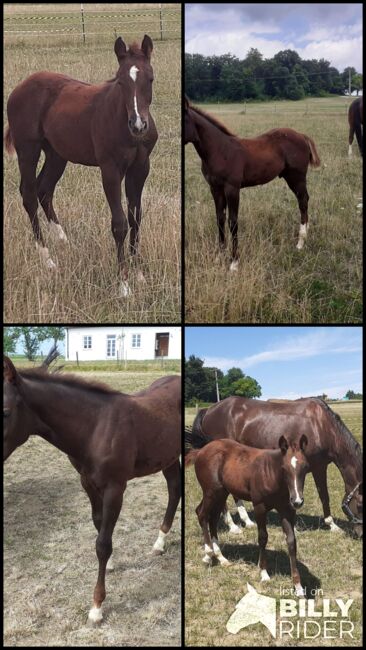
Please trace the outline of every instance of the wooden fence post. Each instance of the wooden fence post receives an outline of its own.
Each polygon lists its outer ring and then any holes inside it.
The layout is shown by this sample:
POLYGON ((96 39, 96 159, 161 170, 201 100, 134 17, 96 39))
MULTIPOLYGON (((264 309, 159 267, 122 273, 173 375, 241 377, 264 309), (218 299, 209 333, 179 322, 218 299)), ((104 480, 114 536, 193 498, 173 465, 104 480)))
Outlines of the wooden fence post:
POLYGON ((86 41, 85 32, 84 15, 83 5, 81 2, 81 14, 82 30, 83 40, 84 46, 86 41))

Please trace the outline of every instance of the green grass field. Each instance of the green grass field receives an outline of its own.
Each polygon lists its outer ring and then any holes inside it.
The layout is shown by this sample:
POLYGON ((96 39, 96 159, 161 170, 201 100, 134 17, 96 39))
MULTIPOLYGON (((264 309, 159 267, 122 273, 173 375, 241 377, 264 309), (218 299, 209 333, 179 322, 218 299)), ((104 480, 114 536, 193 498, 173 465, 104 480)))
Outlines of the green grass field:
MULTIPOLYGON (((150 159, 151 170, 143 192, 143 217, 141 229, 141 266, 147 283, 138 282, 133 265, 130 271, 132 294, 126 298, 121 297, 115 246, 111 231, 111 216, 104 193, 99 169, 69 163, 56 188, 54 202, 55 210, 69 240, 67 244, 55 240, 51 235, 45 218, 39 210, 41 227, 52 258, 57 264, 56 273, 46 269, 37 253, 29 219, 23 207, 19 189, 19 172, 16 158, 5 157, 4 186, 4 322, 44 323, 159 322, 180 322, 181 192, 181 48, 179 39, 162 41, 158 39, 154 41, 152 60, 155 77, 151 110, 157 125, 159 139, 150 159)), ((80 40, 65 36, 61 38, 18 38, 13 42, 5 41, 4 94, 5 103, 13 88, 30 74, 42 70, 50 70, 93 83, 99 83, 112 78, 119 66, 113 50, 115 38, 114 28, 110 28, 109 36, 95 37, 84 45, 80 40)), ((125 41, 141 40, 148 29, 143 13, 134 18, 134 33, 130 29, 125 41)), ((118 34, 123 34, 123 19, 115 23, 118 34)), ((123 205, 126 210, 123 186, 123 205)), ((7 122, 4 105, 4 121, 7 122)))
MULTIPOLYGON (((244 529, 241 535, 230 535, 223 529, 220 535, 220 546, 224 555, 233 562, 229 567, 214 566, 210 568, 205 566, 202 561, 203 554, 202 537, 195 510, 201 499, 202 492, 196 479, 193 466, 185 470, 185 641, 187 646, 248 646, 252 647, 293 646, 362 646, 361 624, 362 610, 362 544, 345 533, 348 525, 341 509, 341 501, 344 495, 344 484, 338 469, 333 463, 328 470, 328 484, 332 514, 343 531, 339 533, 332 533, 321 525, 322 508, 312 476, 308 475, 305 482, 304 505, 298 516, 297 551, 298 564, 303 583, 309 587, 323 590, 316 598, 316 608, 320 608, 323 598, 329 598, 333 604, 335 598, 354 599, 350 612, 350 618, 354 624, 354 639, 328 638, 306 639, 301 632, 299 639, 273 639, 268 630, 260 623, 247 627, 234 636, 226 631, 226 624, 237 603, 247 592, 247 581, 262 594, 280 599, 280 589, 287 589, 292 587, 287 546, 276 513, 272 512, 268 520, 268 555, 270 582, 261 583, 257 566, 258 557, 257 528, 244 529)), ((362 403, 342 404, 331 405, 358 441, 362 441, 362 403)), ((189 409, 185 419, 187 425, 192 424, 195 414, 193 409, 189 409)), ((253 520, 252 506, 248 502, 248 512, 253 520)), ((233 501, 229 497, 228 503, 232 511, 233 501)), ((233 515, 234 521, 238 522, 237 516, 233 515)))
POLYGON ((362 319, 362 214, 358 207, 362 194, 362 163, 355 143, 352 160, 348 160, 348 142, 347 99, 336 98, 310 99, 297 102, 273 102, 257 104, 209 104, 200 106, 214 115, 238 135, 249 138, 276 127, 291 127, 312 137, 316 144, 322 165, 318 170, 308 169, 309 215, 309 235, 303 250, 299 252, 295 247, 299 230, 300 217, 296 199, 283 180, 277 179, 265 185, 242 190, 240 196, 239 219, 239 272, 228 273, 229 260, 218 252, 218 234, 213 199, 201 172, 201 162, 192 145, 185 146, 185 310, 187 322, 310 323, 360 323, 362 319))

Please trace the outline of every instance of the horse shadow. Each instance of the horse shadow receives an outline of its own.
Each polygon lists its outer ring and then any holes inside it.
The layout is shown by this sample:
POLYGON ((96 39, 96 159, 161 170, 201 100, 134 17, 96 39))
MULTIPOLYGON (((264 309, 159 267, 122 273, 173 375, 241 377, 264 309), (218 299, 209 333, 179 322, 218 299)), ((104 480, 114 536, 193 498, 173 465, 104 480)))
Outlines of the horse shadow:
MULTIPOLYGON (((231 562, 236 563, 241 560, 257 569, 259 578, 259 569, 257 565, 259 553, 258 545, 249 543, 250 544, 224 543, 221 547, 224 556, 231 562)), ((291 575, 289 559, 287 552, 282 550, 278 551, 266 549, 267 565, 267 569, 270 576, 278 575, 291 579, 291 575)), ((306 599, 314 598, 313 594, 317 594, 321 586, 321 582, 319 578, 310 572, 307 566, 297 559, 297 564, 300 575, 302 585, 305 589, 306 599)))
MULTIPOLYGON (((330 534, 337 534, 330 531, 328 526, 324 522, 323 517, 297 513, 295 526, 297 532, 301 533, 312 530, 326 530, 330 532, 330 534)), ((341 530, 345 534, 349 537, 355 538, 351 525, 345 520, 334 517, 334 522, 341 530)), ((267 522, 268 526, 281 526, 281 522, 278 513, 274 511, 270 511, 267 516, 267 522)), ((239 526, 243 526, 238 513, 231 514, 234 523, 239 526)), ((228 526, 224 523, 223 519, 220 519, 219 526, 219 530, 225 532, 228 530, 228 526)), ((251 520, 255 523, 254 511, 248 511, 251 520)))

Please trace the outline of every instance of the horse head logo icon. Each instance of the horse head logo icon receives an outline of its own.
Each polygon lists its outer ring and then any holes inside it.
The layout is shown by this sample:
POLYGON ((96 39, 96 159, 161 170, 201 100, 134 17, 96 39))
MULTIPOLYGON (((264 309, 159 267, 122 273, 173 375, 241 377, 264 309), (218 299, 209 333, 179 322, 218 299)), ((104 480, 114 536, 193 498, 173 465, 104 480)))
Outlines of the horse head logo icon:
POLYGON ((259 594, 254 587, 247 583, 248 592, 237 604, 235 610, 230 617, 226 625, 227 630, 233 634, 237 634, 238 631, 250 625, 260 622, 267 627, 274 638, 276 637, 276 599, 259 594))

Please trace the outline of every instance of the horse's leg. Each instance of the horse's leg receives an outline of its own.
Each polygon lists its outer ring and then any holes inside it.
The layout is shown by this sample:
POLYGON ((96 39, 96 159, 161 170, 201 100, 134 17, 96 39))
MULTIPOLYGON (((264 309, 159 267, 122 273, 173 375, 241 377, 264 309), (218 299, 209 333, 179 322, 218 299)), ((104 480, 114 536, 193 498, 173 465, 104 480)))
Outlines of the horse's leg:
POLYGON ((227 203, 223 186, 210 184, 210 190, 214 200, 216 212, 217 222, 219 233, 219 246, 221 250, 224 250, 226 244, 225 237, 225 232, 226 210, 227 203))
POLYGON ((209 526, 209 522, 210 514, 212 506, 213 495, 212 491, 207 491, 204 495, 202 500, 196 509, 196 513, 203 533, 204 541, 204 546, 205 554, 202 561, 206 564, 211 564, 212 559, 215 553, 214 552, 213 543, 210 535, 209 526))
POLYGON ((327 484, 327 466, 324 462, 323 464, 312 465, 311 469, 318 493, 322 504, 324 516, 324 520, 325 524, 329 526, 331 531, 336 532, 342 530, 335 524, 331 515, 329 498, 329 494, 327 484))
POLYGON ((53 207, 53 197, 55 186, 62 175, 66 166, 67 161, 60 157, 54 149, 49 145, 44 147, 45 155, 45 162, 37 178, 37 191, 38 199, 43 209, 50 226, 60 240, 68 241, 58 219, 53 207))
POLYGON ((128 283, 128 271, 124 253, 124 243, 128 230, 128 224, 126 216, 122 208, 121 201, 121 182, 124 175, 113 161, 101 166, 102 179, 103 185, 107 200, 109 204, 112 216, 111 226, 117 249, 117 258, 122 280, 122 295, 126 297, 130 294, 130 289, 128 283))
POLYGON ((259 557, 258 565, 260 569, 261 581, 269 581, 270 579, 267 570, 267 560, 265 551, 268 539, 268 535, 266 526, 267 516, 267 512, 265 507, 263 504, 259 504, 254 507, 255 517, 257 523, 258 533, 259 557))
POLYGON ((209 519, 209 527, 212 540, 214 553, 219 562, 221 566, 229 566, 231 563, 223 555, 219 546, 218 539, 218 522, 222 511, 227 499, 228 495, 226 491, 222 490, 216 495, 209 519))
POLYGON ((41 256, 48 268, 52 269, 56 266, 52 259, 50 258, 48 248, 45 246, 39 223, 38 214, 38 203, 36 181, 36 169, 41 151, 41 146, 37 143, 30 143, 32 144, 23 145, 21 149, 17 147, 18 163, 21 177, 20 190, 23 201, 23 205, 29 217, 36 243, 36 246, 41 256))
POLYGON ((251 520, 245 508, 243 500, 239 499, 234 499, 241 521, 245 524, 246 527, 254 527, 255 523, 251 520))
POLYGON ((96 552, 99 563, 99 569, 97 581, 94 591, 94 595, 93 606, 89 613, 89 620, 94 623, 100 622, 103 618, 102 611, 102 604, 106 596, 105 585, 105 579, 106 567, 109 559, 112 554, 112 536, 122 505, 124 491, 126 486, 126 482, 119 484, 110 484, 104 491, 103 497, 102 518, 98 535, 96 541, 96 552))
MULTIPOLYGON (((139 244, 139 234, 142 214, 141 203, 141 199, 142 191, 150 168, 149 157, 141 162, 136 163, 129 167, 126 173, 125 182, 125 187, 128 206, 128 220, 130 228, 130 242, 129 246, 131 255, 136 258, 139 244)), ((144 277, 140 269, 138 272, 138 279, 143 281, 144 277)))
POLYGON ((227 503, 225 503, 223 510, 224 519, 225 523, 229 526, 229 532, 233 534, 241 534, 242 530, 242 528, 236 525, 233 520, 228 507, 227 503))
POLYGON ((239 198, 239 189, 231 185, 226 184, 225 187, 225 194, 228 207, 229 227, 232 239, 232 254, 230 267, 230 271, 238 271, 238 254, 237 250, 238 244, 238 220, 239 198))
POLYGON ((283 177, 294 194, 297 198, 300 211, 301 219, 298 242, 296 247, 299 251, 303 248, 305 240, 307 236, 308 228, 308 204, 309 196, 307 191, 306 178, 306 173, 302 173, 294 170, 288 170, 283 173, 283 177))
POLYGON ((295 519, 295 512, 289 508, 280 512, 279 513, 283 530, 285 534, 288 547, 292 577, 295 589, 295 594, 300 597, 305 595, 305 592, 302 586, 296 560, 297 547, 294 529, 295 519))
POLYGON ((353 118, 351 119, 349 119, 349 127, 350 125, 349 132, 349 140, 348 157, 352 157, 352 145, 354 137, 354 131, 353 118))
POLYGON ((169 495, 167 508, 161 528, 160 528, 158 537, 153 547, 154 554, 162 554, 165 549, 165 539, 171 527, 179 502, 181 495, 181 469, 179 459, 177 461, 162 471, 167 482, 169 495))

